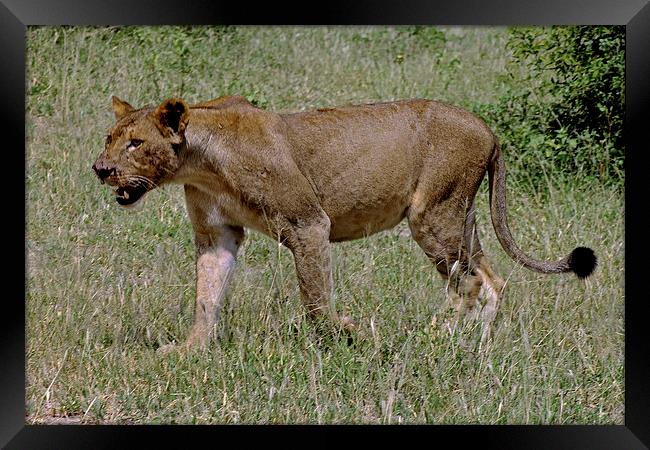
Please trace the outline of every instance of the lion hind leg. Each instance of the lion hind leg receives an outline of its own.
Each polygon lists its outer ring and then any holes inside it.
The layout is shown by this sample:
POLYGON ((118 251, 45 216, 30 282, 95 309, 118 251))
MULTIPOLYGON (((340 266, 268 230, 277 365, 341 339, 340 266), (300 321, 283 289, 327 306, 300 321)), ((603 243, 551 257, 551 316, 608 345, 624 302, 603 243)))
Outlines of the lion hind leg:
POLYGON ((481 318, 483 322, 483 328, 481 342, 483 344, 489 339, 491 331, 491 324, 495 319, 499 309, 505 283, 491 268, 486 258, 482 257, 476 270, 477 273, 480 278, 482 295, 485 299, 485 303, 481 311, 481 318))
POLYGON ((447 283, 447 295, 449 302, 456 313, 455 324, 462 318, 483 320, 483 342, 489 337, 491 323, 496 317, 500 304, 501 294, 505 283, 491 268, 487 259, 483 254, 475 224, 473 205, 465 211, 465 222, 460 222, 457 218, 462 216, 463 212, 443 205, 437 205, 427 211, 409 216, 409 223, 413 237, 434 264, 438 272, 447 283))
POLYGON ((441 276, 446 282, 447 299, 452 307, 456 312, 456 323, 463 316, 477 316, 478 297, 481 286, 481 278, 472 272, 466 248, 463 244, 464 236, 463 229, 459 226, 445 228, 439 225, 445 223, 444 217, 441 221, 441 215, 449 212, 442 208, 435 208, 422 215, 409 217, 409 223, 413 237, 434 265, 441 276))

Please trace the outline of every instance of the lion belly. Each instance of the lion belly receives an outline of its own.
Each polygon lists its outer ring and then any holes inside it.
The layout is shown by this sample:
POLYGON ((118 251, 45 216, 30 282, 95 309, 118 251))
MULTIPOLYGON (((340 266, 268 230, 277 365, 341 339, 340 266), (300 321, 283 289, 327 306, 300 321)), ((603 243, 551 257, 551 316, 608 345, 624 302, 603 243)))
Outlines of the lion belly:
POLYGON ((331 223, 330 241, 340 241, 361 238, 394 227, 403 219, 417 184, 419 172, 418 164, 419 158, 417 146, 410 142, 408 144, 384 146, 377 145, 374 151, 356 152, 351 148, 348 154, 339 154, 338 160, 330 165, 322 163, 320 172, 312 177, 323 209, 330 219, 331 223))
POLYGON ((416 182, 415 174, 403 167, 402 176, 390 176, 386 171, 373 173, 372 169, 356 177, 340 174, 339 183, 327 190, 328 195, 323 197, 321 205, 331 222, 330 241, 342 241, 362 238, 393 227, 399 223, 405 216, 416 182))
POLYGON ((384 230, 392 228, 400 222, 405 216, 406 207, 402 207, 402 205, 396 205, 392 206, 387 206, 379 210, 356 210, 347 216, 335 218, 332 222, 330 232, 330 241, 337 242, 363 238, 384 230))

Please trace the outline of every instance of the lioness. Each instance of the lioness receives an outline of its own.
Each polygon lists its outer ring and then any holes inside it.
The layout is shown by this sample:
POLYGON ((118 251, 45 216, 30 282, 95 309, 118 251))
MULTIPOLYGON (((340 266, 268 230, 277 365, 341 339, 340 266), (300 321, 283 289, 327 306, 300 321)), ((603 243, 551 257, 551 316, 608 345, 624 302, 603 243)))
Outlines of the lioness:
POLYGON ((475 225, 474 197, 487 170, 489 177, 491 218, 498 240, 510 257, 527 268, 544 273, 574 272, 581 279, 591 274, 597 264, 593 250, 580 246, 558 262, 538 261, 524 254, 515 244, 506 222, 505 166, 497 139, 483 121, 465 110, 434 101, 415 100, 342 107, 282 115, 257 108, 242 97, 228 96, 190 106, 180 98, 167 99, 157 107, 136 108, 116 97, 111 97, 117 123, 106 136, 105 148, 92 167, 101 181, 116 187, 116 201, 123 206, 136 205, 148 191, 166 183, 184 184, 187 209, 194 230, 197 255, 196 305, 194 323, 185 346, 205 346, 214 336, 225 293, 246 228, 257 230, 284 244, 293 254, 302 300, 311 318, 325 317, 347 330, 354 329, 354 321, 339 314, 329 305, 332 286, 330 243, 361 238, 395 226, 406 217, 413 237, 448 283, 450 298, 459 312, 477 311, 480 288, 487 298, 480 314, 488 327, 497 312, 504 281, 494 273, 483 254, 475 225))

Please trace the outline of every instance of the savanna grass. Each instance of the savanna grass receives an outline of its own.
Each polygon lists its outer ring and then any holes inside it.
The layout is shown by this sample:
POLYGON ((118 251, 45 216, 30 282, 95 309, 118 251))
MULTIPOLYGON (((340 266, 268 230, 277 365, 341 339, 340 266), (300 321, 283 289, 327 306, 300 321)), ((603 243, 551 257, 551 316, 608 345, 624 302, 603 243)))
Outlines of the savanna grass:
POLYGON ((191 324, 194 304, 194 248, 180 188, 171 186, 149 194, 142 211, 132 213, 118 208, 109 189, 99 184, 90 167, 113 120, 109 100, 112 93, 140 107, 179 94, 191 103, 227 94, 243 94, 264 108, 283 111, 413 97, 436 98, 468 108, 497 100, 504 86, 500 74, 508 57, 505 30, 496 28, 454 28, 432 29, 368 27, 38 28, 28 29, 27 166, 27 410, 29 423, 454 423, 598 424, 623 422, 623 261, 623 192, 618 188, 549 174, 541 186, 519 175, 508 180, 509 222, 518 245, 537 258, 561 258, 577 245, 591 245, 601 261, 593 277, 582 282, 569 275, 545 276, 523 269, 507 257, 495 239, 489 219, 485 184, 478 195, 478 219, 484 250, 508 285, 490 342, 480 346, 480 324, 468 321, 450 334, 451 313, 445 302, 445 285, 402 223, 392 231, 333 247, 336 307, 358 319, 362 334, 351 347, 343 340, 321 340, 307 321, 300 301, 291 254, 271 240, 251 232, 244 244, 220 326, 221 341, 205 352, 159 356, 155 348, 184 338, 191 324))

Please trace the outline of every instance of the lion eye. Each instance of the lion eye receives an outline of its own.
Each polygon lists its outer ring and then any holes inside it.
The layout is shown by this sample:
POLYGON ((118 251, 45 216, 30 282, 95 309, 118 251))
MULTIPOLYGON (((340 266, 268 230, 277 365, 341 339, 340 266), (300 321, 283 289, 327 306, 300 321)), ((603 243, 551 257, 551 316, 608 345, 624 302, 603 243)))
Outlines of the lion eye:
POLYGON ((134 139, 130 140, 127 146, 128 151, 129 150, 133 150, 139 147, 143 142, 142 140, 137 139, 134 139))

